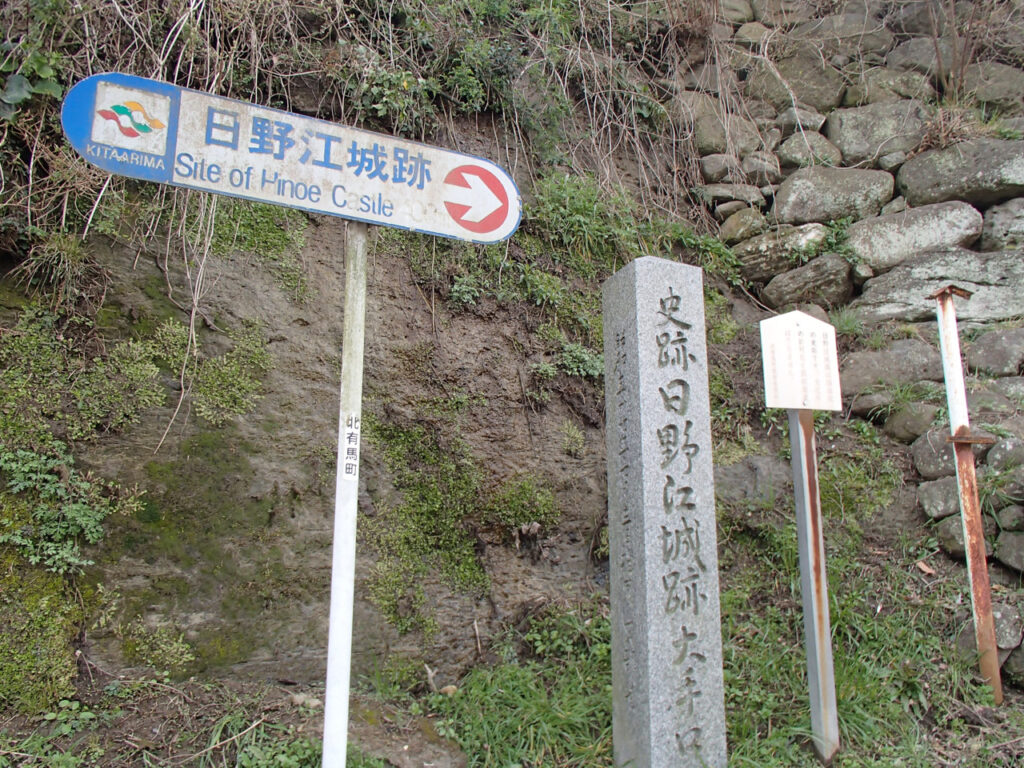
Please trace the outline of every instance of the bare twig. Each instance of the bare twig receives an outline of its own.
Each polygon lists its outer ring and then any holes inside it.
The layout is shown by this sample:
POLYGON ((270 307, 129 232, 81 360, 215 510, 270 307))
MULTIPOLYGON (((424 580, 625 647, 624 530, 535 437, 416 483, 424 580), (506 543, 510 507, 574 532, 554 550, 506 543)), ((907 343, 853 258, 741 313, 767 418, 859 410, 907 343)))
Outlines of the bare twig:
POLYGON ((87 218, 87 220, 82 233, 81 238, 84 242, 88 234, 93 218, 108 187, 112 178, 113 178, 112 174, 108 174, 103 186, 98 194, 87 218))
POLYGON ((428 687, 430 688, 432 692, 436 693, 438 692, 438 688, 435 681, 436 670, 431 669, 425 662, 424 666, 427 676, 428 687))

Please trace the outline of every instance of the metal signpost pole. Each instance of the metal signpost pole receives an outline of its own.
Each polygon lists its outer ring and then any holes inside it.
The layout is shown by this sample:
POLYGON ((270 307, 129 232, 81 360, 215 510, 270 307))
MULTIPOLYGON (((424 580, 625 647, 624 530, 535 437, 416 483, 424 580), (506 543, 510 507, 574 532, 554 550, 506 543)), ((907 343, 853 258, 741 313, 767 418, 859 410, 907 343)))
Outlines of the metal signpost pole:
POLYGON ((761 322, 762 355, 767 407, 785 408, 788 412, 797 525, 801 588, 812 732, 815 751, 823 765, 830 765, 839 749, 838 717, 835 690, 823 531, 814 434, 813 410, 842 410, 835 327, 800 312, 791 312, 761 322))
POLYGON ((829 764, 839 749, 839 736, 832 653, 827 581, 813 423, 813 411, 805 409, 789 409, 788 413, 794 485, 802 602, 812 730, 816 752, 823 763, 829 764))
POLYGON ((328 645, 323 741, 323 768, 345 768, 346 756, 355 572, 359 453, 366 290, 367 225, 351 221, 347 226, 345 274, 345 296, 339 419, 339 430, 328 645))
POLYGON ((89 163, 109 173, 349 219, 348 233, 338 465, 332 568, 323 764, 329 768, 345 767, 351 649, 366 279, 367 223, 478 243, 496 243, 511 237, 521 221, 521 200, 514 180, 504 169, 482 158, 184 88, 169 83, 120 73, 95 74, 75 84, 63 100, 61 123, 68 141, 89 163))
POLYGON ((928 297, 936 301, 940 346, 942 355, 951 433, 947 440, 953 444, 956 462, 956 469, 973 612, 976 644, 982 676, 992 688, 995 704, 1002 705, 1003 697, 989 581, 985 552, 985 543, 979 504, 973 449, 973 444, 991 442, 990 438, 971 435, 953 296, 969 299, 971 293, 951 285, 928 297))

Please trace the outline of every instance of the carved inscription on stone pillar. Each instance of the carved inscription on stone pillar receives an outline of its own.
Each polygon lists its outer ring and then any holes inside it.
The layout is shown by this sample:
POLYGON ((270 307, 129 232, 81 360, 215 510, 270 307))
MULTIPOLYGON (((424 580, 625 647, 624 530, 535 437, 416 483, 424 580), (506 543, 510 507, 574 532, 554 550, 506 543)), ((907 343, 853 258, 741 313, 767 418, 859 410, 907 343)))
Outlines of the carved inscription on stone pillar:
POLYGON ((604 289, 604 312, 613 670, 613 734, 616 764, 643 768, 682 768, 726 765, 721 638, 707 360, 701 269, 646 256, 633 262, 608 280, 604 289))

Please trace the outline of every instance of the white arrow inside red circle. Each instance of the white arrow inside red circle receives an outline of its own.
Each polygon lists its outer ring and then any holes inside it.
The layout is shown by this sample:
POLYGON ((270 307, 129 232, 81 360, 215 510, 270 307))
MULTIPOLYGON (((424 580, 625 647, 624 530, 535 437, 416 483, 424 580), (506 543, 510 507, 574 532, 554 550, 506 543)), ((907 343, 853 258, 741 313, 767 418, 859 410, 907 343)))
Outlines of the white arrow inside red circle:
POLYGON ((446 201, 458 205, 467 206, 468 210, 461 214, 460 219, 465 222, 476 223, 480 222, 503 206, 504 202, 491 190, 483 178, 477 172, 461 169, 461 180, 468 186, 456 185, 451 176, 446 180, 449 187, 445 196, 446 201))

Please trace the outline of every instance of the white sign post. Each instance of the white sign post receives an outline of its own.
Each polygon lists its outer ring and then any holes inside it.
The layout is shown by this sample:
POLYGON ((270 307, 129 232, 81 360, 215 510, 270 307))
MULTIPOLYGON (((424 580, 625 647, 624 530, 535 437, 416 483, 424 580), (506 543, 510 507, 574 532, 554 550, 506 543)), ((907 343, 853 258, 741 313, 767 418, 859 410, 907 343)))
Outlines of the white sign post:
POLYGON ((352 636, 366 282, 367 224, 375 224, 479 243, 493 243, 509 238, 518 227, 522 207, 514 180, 498 165, 477 157, 174 86, 164 82, 122 74, 105 74, 88 77, 69 90, 62 108, 62 126, 71 145, 91 163, 111 173, 341 217, 355 221, 348 228, 338 450, 323 745, 323 768, 345 768, 352 636))
POLYGON ((352 222, 348 227, 346 247, 346 278, 342 353, 342 374, 339 415, 339 433, 332 560, 332 566, 323 742, 323 768, 345 768, 346 760, 355 573, 359 454, 361 423, 361 400, 366 292, 366 264, 367 226, 352 222))
POLYGON ((813 410, 842 410, 835 332, 833 326, 800 312, 793 312, 760 322, 767 407, 788 409, 801 577, 801 588, 813 742, 821 763, 829 765, 840 747, 835 691, 824 545, 813 428, 813 410))

